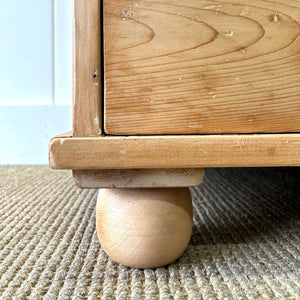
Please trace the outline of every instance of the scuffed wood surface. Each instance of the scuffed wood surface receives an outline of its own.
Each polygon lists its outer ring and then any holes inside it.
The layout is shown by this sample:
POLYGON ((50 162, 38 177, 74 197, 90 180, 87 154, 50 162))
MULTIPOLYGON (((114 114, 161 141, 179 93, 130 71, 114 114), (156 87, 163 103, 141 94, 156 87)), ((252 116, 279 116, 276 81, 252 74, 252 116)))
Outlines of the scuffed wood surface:
POLYGON ((74 136, 93 136, 101 134, 102 113, 101 112, 101 62, 101 31, 100 4, 100 0, 74 0, 73 35, 73 132, 74 136))
POLYGON ((295 0, 237 0, 233 1, 169 0, 156 1, 148 0, 137 0, 132 2, 123 0, 104 0, 105 60, 105 133, 118 135, 147 134, 247 133, 286 132, 300 132, 300 38, 300 2, 295 0))
POLYGON ((200 186, 204 175, 204 169, 133 169, 131 170, 73 170, 73 178, 76 185, 82 188, 149 188, 172 187, 183 187, 200 186))
POLYGON ((177 136, 119 137, 53 138, 50 143, 50 166, 57 169, 127 169, 182 168, 227 167, 264 166, 300 166, 300 134, 259 134, 255 135, 237 135, 177 136))

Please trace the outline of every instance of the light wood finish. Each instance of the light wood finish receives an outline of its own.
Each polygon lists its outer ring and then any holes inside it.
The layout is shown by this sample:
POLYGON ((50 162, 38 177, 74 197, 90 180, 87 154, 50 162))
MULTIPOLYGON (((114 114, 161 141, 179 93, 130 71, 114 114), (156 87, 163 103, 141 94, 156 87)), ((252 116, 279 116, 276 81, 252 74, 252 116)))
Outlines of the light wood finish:
POLYGON ((145 0, 137 0, 132 2, 125 0, 104 0, 105 60, 105 130, 107 134, 125 135, 166 134, 233 133, 300 132, 300 68, 300 2, 295 0, 236 0, 232 2, 195 0, 163 0, 159 1, 145 0))
POLYGON ((157 267, 171 263, 179 257, 185 250, 189 242, 192 230, 192 205, 191 196, 188 188, 181 188, 179 189, 103 189, 99 191, 96 213, 96 217, 97 231, 101 245, 105 252, 114 260, 124 265, 137 268, 150 268, 157 267))
MULTIPOLYGON (((67 131, 69 132, 62 133, 55 136, 54 138, 69 138, 73 137, 73 132, 71 131, 67 131)), ((51 139, 50 142, 51 144, 51 139)))
POLYGON ((99 188, 151 188, 174 187, 188 187, 201 185, 204 174, 204 169, 194 169, 142 169, 120 170, 73 170, 73 178, 76 185, 82 188, 90 188, 94 189, 99 188))
POLYGON ((101 126, 102 122, 101 117, 101 36, 100 0, 74 0, 73 35, 73 132, 74 136, 93 136, 101 134, 101 126))
POLYGON ((223 167, 268 166, 300 166, 300 134, 258 134, 256 135, 223 135, 201 136, 169 136, 127 137, 55 138, 50 141, 50 163, 52 168, 61 169, 111 169, 166 168, 190 168, 223 167))

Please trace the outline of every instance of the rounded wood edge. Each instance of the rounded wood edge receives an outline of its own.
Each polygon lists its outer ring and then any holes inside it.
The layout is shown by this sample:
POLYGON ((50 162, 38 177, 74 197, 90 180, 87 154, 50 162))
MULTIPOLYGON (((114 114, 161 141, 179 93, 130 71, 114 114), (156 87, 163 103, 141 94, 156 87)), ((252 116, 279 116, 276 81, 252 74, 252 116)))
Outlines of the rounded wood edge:
POLYGON ((188 188, 168 188, 166 189, 103 189, 99 190, 96 212, 97 233, 102 247, 107 254, 115 261, 127 266, 137 268, 152 268, 162 266, 171 263, 181 256, 185 250, 189 242, 192 231, 192 220, 193 216, 191 195, 188 188))
POLYGON ((49 150, 51 167, 57 169, 89 170, 116 169, 181 168, 239 167, 260 167, 283 166, 300 166, 300 134, 270 134, 232 135, 223 135, 183 136, 115 137, 103 136, 95 137, 79 137, 55 138, 51 141, 49 150))

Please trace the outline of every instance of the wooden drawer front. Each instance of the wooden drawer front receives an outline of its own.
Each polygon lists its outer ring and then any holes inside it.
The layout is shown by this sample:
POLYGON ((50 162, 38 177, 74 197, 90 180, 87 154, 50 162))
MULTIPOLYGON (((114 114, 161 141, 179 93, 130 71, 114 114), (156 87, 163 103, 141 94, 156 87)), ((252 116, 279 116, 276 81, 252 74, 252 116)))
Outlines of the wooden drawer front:
POLYGON ((300 2, 295 0, 262 1, 258 0, 211 1, 193 0, 163 0, 155 2, 151 0, 130 2, 123 0, 104 0, 104 61, 105 75, 104 80, 105 100, 104 104, 105 122, 105 133, 123 135, 140 134, 191 134, 281 132, 300 132, 300 25, 300 2))

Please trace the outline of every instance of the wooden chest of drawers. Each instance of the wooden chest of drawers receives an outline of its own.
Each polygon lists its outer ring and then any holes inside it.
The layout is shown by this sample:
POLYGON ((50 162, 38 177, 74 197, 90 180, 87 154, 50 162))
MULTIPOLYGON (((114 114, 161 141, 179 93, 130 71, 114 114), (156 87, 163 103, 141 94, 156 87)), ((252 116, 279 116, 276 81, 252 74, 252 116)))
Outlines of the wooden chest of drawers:
POLYGON ((177 258, 184 250, 190 237, 192 222, 191 202, 187 187, 201 184, 203 168, 212 167, 269 166, 300 166, 300 5, 298 1, 235 0, 230 2, 193 0, 133 1, 118 0, 90 1, 74 0, 74 72, 73 129, 71 133, 53 138, 50 143, 50 163, 53 168, 72 170, 76 184, 84 188, 108 188, 100 191, 97 211, 98 233, 104 250, 114 259, 124 264, 137 267, 151 267, 166 264, 177 258))

